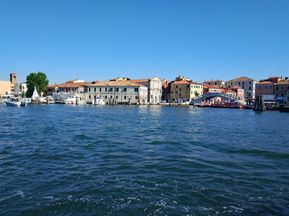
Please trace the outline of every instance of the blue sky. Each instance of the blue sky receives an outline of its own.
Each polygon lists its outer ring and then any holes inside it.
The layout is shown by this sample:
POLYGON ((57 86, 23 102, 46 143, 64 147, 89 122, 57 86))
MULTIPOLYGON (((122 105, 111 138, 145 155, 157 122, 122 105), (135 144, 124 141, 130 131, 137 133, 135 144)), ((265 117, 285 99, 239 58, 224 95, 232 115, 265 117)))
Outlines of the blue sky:
POLYGON ((87 80, 104 80, 120 76, 127 76, 133 78, 145 78, 157 75, 162 78, 173 79, 178 75, 184 75, 198 81, 214 78, 218 78, 226 80, 243 75, 258 79, 273 75, 289 75, 289 0, 115 0, 1 0, 0 5, 0 80, 8 79, 10 72, 15 71, 23 82, 30 72, 42 71, 46 73, 51 83, 57 83, 76 78, 87 80))

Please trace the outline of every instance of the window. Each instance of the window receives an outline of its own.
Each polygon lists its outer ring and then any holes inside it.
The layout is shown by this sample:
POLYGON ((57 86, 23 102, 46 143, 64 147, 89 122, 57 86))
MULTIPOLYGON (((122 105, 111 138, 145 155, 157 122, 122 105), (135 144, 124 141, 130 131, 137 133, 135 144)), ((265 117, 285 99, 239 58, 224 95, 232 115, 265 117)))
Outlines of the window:
POLYGON ((125 95, 124 97, 125 101, 127 97, 125 95))
POLYGON ((96 92, 96 88, 94 88, 94 92, 96 92))
POLYGON ((91 96, 89 94, 89 99, 91 99, 91 96))
POLYGON ((176 88, 178 88, 178 85, 176 85, 176 88))
POLYGON ((118 96, 116 96, 116 99, 118 99, 118 96))
POLYGON ((105 92, 107 92, 107 88, 105 88, 105 92))
POLYGON ((110 98, 113 98, 113 96, 110 96, 110 98))
POLYGON ((248 83, 251 84, 251 82, 248 83))
POLYGON ((123 92, 127 92, 127 88, 125 88, 124 87, 123 92))
POLYGON ((102 90, 102 88, 99 88, 100 93, 102 90))
POLYGON ((109 92, 112 92, 113 90, 113 88, 109 88, 109 92))
POLYGON ((134 92, 138 92, 138 88, 134 88, 134 92))
POLYGON ((116 92, 119 92, 119 88, 116 88, 116 92))
POLYGON ((277 90, 280 88, 276 87, 276 91, 277 90))
POLYGON ((181 91, 181 87, 179 90, 181 91))
POLYGON ((107 99, 107 96, 105 96, 105 99, 107 99))
POLYGON ((138 96, 135 96, 136 101, 138 98, 138 96))
POLYGON ((249 91, 250 90, 253 88, 249 87, 249 91))

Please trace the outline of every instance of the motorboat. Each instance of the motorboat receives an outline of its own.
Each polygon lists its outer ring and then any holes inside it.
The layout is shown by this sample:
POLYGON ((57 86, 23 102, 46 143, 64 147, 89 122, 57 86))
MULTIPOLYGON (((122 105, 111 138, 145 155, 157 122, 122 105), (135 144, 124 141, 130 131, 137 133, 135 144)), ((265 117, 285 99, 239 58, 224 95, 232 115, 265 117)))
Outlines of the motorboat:
POLYGON ((85 104, 84 100, 80 97, 78 96, 69 96, 68 98, 64 99, 64 103, 66 104, 70 104, 81 105, 85 104))
POLYGON ((67 104, 76 104, 77 98, 76 96, 71 96, 69 97, 65 99, 64 98, 64 103, 67 104))
POLYGON ((7 106, 14 106, 18 107, 22 106, 26 106, 26 105, 25 101, 21 101, 19 98, 15 98, 11 97, 13 98, 5 99, 4 102, 7 106))
POLYGON ((94 105, 104 105, 107 103, 100 97, 96 97, 94 101, 93 102, 94 105))

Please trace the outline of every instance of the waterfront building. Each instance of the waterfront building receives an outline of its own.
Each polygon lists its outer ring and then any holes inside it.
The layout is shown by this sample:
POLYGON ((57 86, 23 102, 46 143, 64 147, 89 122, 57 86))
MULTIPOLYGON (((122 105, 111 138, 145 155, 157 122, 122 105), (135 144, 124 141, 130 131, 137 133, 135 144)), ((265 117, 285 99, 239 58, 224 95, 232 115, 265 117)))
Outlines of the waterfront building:
POLYGON ((246 101, 249 101, 255 98, 255 87, 256 81, 250 78, 246 77, 238 77, 240 78, 233 79, 226 82, 226 87, 231 88, 238 86, 239 87, 243 89, 244 89, 244 96, 246 101))
POLYGON ((84 100, 85 98, 85 96, 86 86, 91 83, 90 82, 86 82, 83 80, 71 80, 73 81, 68 81, 62 84, 56 84, 48 86, 48 90, 47 94, 49 95, 53 95, 59 99, 59 100, 63 100, 69 97, 77 96, 80 100, 84 100))
POLYGON ((170 83, 170 102, 185 102, 190 100, 203 94, 203 85, 199 83, 194 82, 182 76, 180 76, 176 78, 176 80, 170 83))
POLYGON ((148 89, 148 103, 151 104, 158 104, 161 102, 162 94, 162 80, 158 77, 153 77, 155 78, 147 79, 131 80, 132 82, 140 84, 146 86, 148 89))
POLYGON ((12 85, 10 81, 2 80, 0 80, 0 96, 2 96, 6 95, 11 94, 12 85))
POLYGON ((148 87, 144 85, 128 80, 124 80, 120 81, 112 81, 94 82, 86 85, 86 89, 85 96, 86 101, 93 103, 97 98, 101 98, 106 104, 147 104, 148 98, 148 87))
POLYGON ((203 95, 203 84, 195 82, 190 82, 190 99, 193 99, 202 95, 203 95))
POLYGON ((270 77, 266 79, 261 80, 257 83, 256 84, 256 96, 262 96, 265 101, 274 101, 276 100, 283 101, 283 97, 286 98, 286 93, 287 95, 286 88, 286 80, 288 80, 288 77, 285 77, 285 80, 283 77, 275 76, 274 77, 270 77), (280 82, 280 86, 279 84, 280 82))
POLYGON ((280 81, 277 83, 275 83, 273 88, 274 88, 275 99, 278 101, 285 103, 289 102, 288 101, 289 93, 289 81, 287 77, 285 79, 280 81))
POLYGON ((256 84, 256 88, 255 93, 256 97, 258 96, 262 96, 265 101, 274 101, 275 97, 274 92, 274 82, 270 81, 261 81, 257 83, 256 84))
POLYGON ((166 102, 169 102, 170 100, 171 84, 173 81, 163 80, 162 83, 162 100, 166 102))
POLYGON ((12 73, 10 74, 10 78, 9 82, 8 80, 0 80, 0 97, 5 95, 14 94, 15 87, 17 83, 17 77, 16 73, 12 73))

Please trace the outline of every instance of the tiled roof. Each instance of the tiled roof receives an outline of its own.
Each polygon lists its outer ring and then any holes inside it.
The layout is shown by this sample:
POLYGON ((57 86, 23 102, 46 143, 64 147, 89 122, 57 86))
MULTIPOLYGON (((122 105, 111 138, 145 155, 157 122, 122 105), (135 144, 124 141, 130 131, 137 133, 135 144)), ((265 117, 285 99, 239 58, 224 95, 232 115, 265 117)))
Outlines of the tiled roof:
POLYGON ((274 84, 276 85, 280 85, 289 84, 289 80, 282 80, 277 83, 274 84))
POLYGON ((217 85, 214 85, 204 84, 204 88, 212 88, 219 89, 223 89, 223 88, 217 85))
POLYGON ((262 85, 275 84, 273 82, 269 81, 262 81, 264 82, 259 82, 255 84, 257 85, 262 85))
POLYGON ((178 81, 173 81, 172 85, 173 84, 180 85, 187 85, 191 83, 192 82, 190 82, 186 80, 182 80, 178 81))
POLYGON ((138 79, 136 80, 130 80, 131 82, 140 83, 146 83, 150 81, 149 79, 138 79))
POLYGON ((241 77, 227 81, 230 82, 239 82, 248 81, 252 81, 254 80, 248 77, 242 76, 244 77, 241 77))
POLYGON ((136 86, 134 87, 145 86, 143 85, 135 82, 129 81, 102 81, 100 82, 96 82, 92 84, 87 85, 90 86, 136 86))
POLYGON ((60 84, 56 84, 48 86, 48 88, 56 88, 54 87, 63 88, 75 88, 88 85, 92 83, 90 82, 85 82, 77 83, 69 82, 65 82, 67 83, 60 84))

